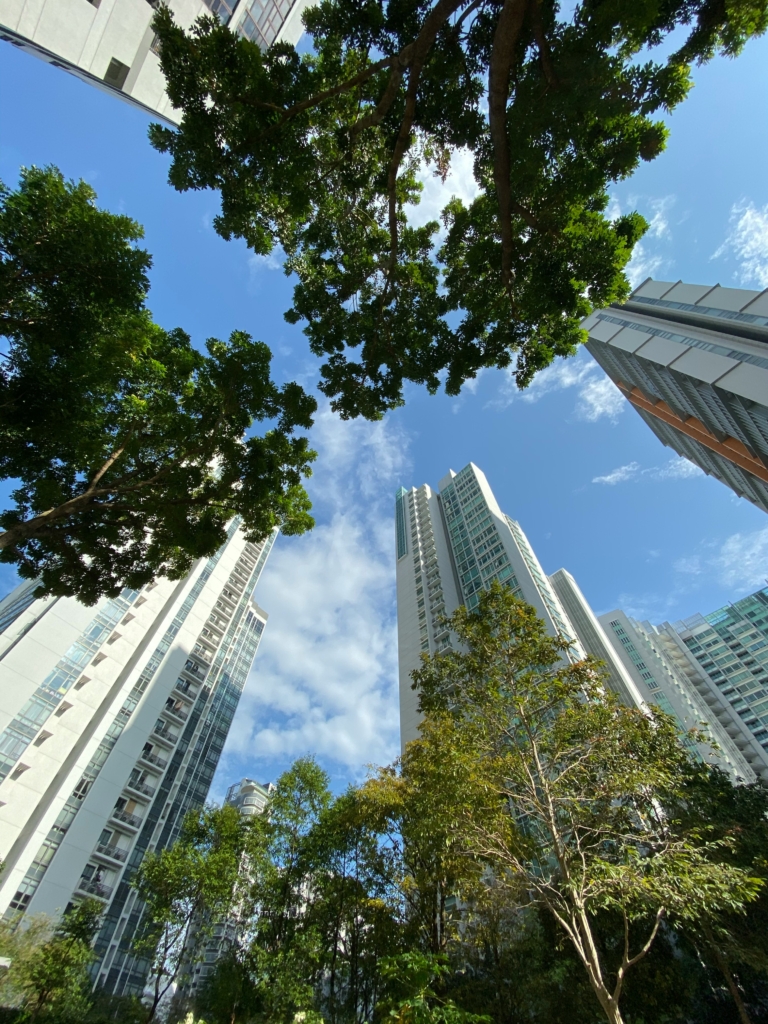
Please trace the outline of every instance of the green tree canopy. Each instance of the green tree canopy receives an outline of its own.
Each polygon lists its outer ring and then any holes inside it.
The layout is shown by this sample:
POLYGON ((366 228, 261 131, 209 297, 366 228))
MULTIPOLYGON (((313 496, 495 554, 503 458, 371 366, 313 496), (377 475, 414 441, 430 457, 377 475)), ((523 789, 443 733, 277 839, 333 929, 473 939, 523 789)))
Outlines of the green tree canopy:
POLYGON ((19 1019, 26 1021, 50 1020, 56 1024, 72 1024, 83 1019, 90 1006, 89 992, 91 985, 88 970, 94 958, 91 946, 98 927, 103 907, 97 900, 87 899, 69 908, 57 923, 42 915, 32 919, 27 927, 18 927, 19 921, 4 921, 0 926, 0 952, 10 960, 10 967, 0 979, 0 995, 3 1007, 19 1007, 22 1012, 19 1019))
POLYGON ((654 708, 630 709, 606 692, 595 662, 569 660, 570 641, 549 636, 534 610, 497 584, 482 594, 475 614, 461 608, 448 620, 462 647, 431 659, 413 676, 426 717, 421 730, 426 740, 443 748, 443 763, 464 777, 463 798, 457 808, 457 829, 465 836, 466 854, 489 866, 493 882, 513 906, 538 905, 551 915, 575 951, 608 1022, 621 1024, 620 1000, 627 973, 649 953, 664 919, 685 923, 713 915, 742 913, 765 884, 752 870, 729 862, 727 837, 716 834, 706 816, 691 824, 665 813, 687 792, 694 761, 681 742, 673 720, 654 708), (625 933, 616 957, 607 957, 598 940, 594 919, 601 912, 618 913, 625 933))
POLYGON ((145 856, 132 882, 145 906, 142 923, 134 944, 135 951, 149 961, 152 994, 146 1020, 153 1019, 163 998, 175 982, 186 980, 204 955, 206 945, 217 923, 226 918, 240 898, 243 880, 241 873, 242 861, 248 846, 249 823, 231 805, 189 814, 185 820, 178 840, 173 846, 145 856))
POLYGON ((207 16, 184 32, 164 7, 155 16, 169 96, 183 116, 178 130, 153 125, 150 140, 173 159, 169 180, 178 189, 214 188, 222 195, 216 228, 224 238, 241 237, 259 254, 281 245, 298 280, 287 319, 304 322, 312 351, 324 360, 321 387, 343 416, 376 416, 400 403, 407 381, 454 394, 483 367, 512 365, 520 387, 556 356, 573 354, 584 335, 578 323, 593 309, 627 297, 628 287, 623 271, 647 223, 636 213, 611 220, 607 215, 608 187, 663 151, 667 130, 660 116, 682 101, 691 85, 691 66, 721 53, 732 57, 768 24, 767 0, 581 0, 565 9, 555 0, 324 0, 304 14, 309 53, 279 42, 265 52, 207 16), (479 194, 468 206, 454 197, 442 212, 444 235, 435 221, 417 229, 407 222, 407 204, 419 201, 418 171, 429 164, 443 178, 457 148, 470 150, 479 194))
POLYGON ((316 402, 294 382, 279 386, 270 377, 270 349, 241 331, 224 341, 209 338, 201 353, 181 329, 167 331, 154 324, 145 303, 150 255, 135 246, 143 231, 133 220, 97 209, 91 186, 66 182, 57 169, 24 169, 17 192, 0 185, 0 334, 8 343, 0 361, 0 478, 16 482, 12 506, 0 515, 0 560, 15 564, 22 578, 41 579, 41 592, 77 595, 88 604, 125 586, 140 587, 158 575, 178 578, 188 572, 194 559, 212 554, 225 539, 225 525, 237 514, 249 539, 261 540, 277 526, 287 533, 301 533, 312 525, 309 501, 301 483, 315 455, 295 429, 310 427, 316 402), (271 425, 263 435, 249 433, 256 420, 271 425))

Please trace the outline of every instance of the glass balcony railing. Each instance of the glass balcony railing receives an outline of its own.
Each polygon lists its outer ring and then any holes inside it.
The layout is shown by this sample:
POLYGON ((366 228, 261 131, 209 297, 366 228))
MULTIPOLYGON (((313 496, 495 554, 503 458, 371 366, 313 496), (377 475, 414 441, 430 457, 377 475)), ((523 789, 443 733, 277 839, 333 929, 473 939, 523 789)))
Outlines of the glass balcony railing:
POLYGON ((120 809, 115 809, 110 816, 115 820, 121 822, 135 829, 141 828, 142 819, 136 815, 120 809))

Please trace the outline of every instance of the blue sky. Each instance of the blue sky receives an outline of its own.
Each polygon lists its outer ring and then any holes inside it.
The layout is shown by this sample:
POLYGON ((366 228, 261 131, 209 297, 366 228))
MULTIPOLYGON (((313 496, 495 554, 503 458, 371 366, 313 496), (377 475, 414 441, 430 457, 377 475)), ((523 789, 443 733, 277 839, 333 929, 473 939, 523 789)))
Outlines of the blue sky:
MULTIPOLYGON (((768 522, 762 513, 664 448, 585 353, 546 371, 526 394, 517 394, 504 372, 486 372, 458 400, 411 391, 406 407, 377 424, 343 423, 323 409, 312 437, 320 455, 310 486, 318 527, 304 538, 280 538, 256 594, 271 617, 214 785, 214 795, 244 773, 268 781, 300 754, 315 752, 338 786, 364 773, 366 763, 385 762, 397 752, 396 653, 392 503, 395 487, 433 483, 472 460, 484 470, 504 510, 521 523, 547 572, 569 568, 598 614, 619 606, 636 617, 660 621, 712 610, 763 585, 768 572, 768 522)), ((160 324, 185 328, 197 342, 241 328, 272 345, 276 377, 312 383, 317 371, 301 331, 282 320, 292 292, 276 258, 254 258, 241 243, 223 242, 211 229, 218 198, 212 193, 177 194, 166 183, 167 159, 148 147, 146 115, 7 45, 1 45, 0 93, 5 99, 0 137, 0 179, 15 186, 20 165, 56 163, 67 176, 92 182, 103 208, 127 213, 146 227, 145 244, 154 257, 149 305, 160 324)), ((763 288, 768 286, 768 38, 752 42, 740 59, 717 61, 698 71, 690 99, 670 119, 671 139, 666 153, 613 191, 614 209, 639 209, 653 225, 633 260, 632 275, 763 288)), ((472 194, 468 161, 458 155, 446 193, 472 194)), ((432 178, 426 184, 422 220, 447 197, 432 178)), ((8 567, 0 571, 0 594, 15 585, 8 567)))

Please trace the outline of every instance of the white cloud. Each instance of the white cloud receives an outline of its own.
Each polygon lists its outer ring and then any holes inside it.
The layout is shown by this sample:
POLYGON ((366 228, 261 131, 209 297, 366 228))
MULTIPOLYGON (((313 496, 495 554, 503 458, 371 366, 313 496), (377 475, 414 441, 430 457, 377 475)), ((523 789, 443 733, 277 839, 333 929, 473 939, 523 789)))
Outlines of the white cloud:
POLYGON ((374 424, 363 421, 343 422, 326 408, 320 413, 311 441, 319 453, 316 475, 308 482, 318 526, 303 538, 279 538, 256 591, 256 599, 271 615, 258 655, 229 736, 220 773, 222 785, 244 772, 266 779, 303 754, 314 753, 331 772, 348 779, 369 762, 386 763, 398 752, 397 654, 394 573, 393 495, 407 470, 408 438, 387 420, 374 424))
POLYGON ((726 586, 732 588, 756 589, 765 585, 768 574, 768 527, 746 534, 737 533, 728 538, 722 546, 714 562, 719 572, 721 582, 726 586))
POLYGON ((614 485, 634 478, 637 474, 640 467, 638 462, 633 462, 617 468, 605 475, 594 477, 591 483, 614 485))
POLYGON ((616 387, 583 348, 576 356, 568 359, 559 358, 548 367, 538 373, 529 387, 522 391, 517 388, 511 371, 506 377, 500 389, 500 396, 488 405, 505 408, 517 399, 529 403, 536 403, 551 394, 572 388, 577 388, 578 398, 574 409, 577 419, 594 422, 604 417, 614 423, 626 406, 626 401, 616 387))
POLYGON ((676 197, 672 194, 658 199, 653 199, 649 201, 649 205, 651 213, 648 231, 646 237, 650 237, 671 239, 671 233, 669 225, 669 213, 675 202, 676 197))
POLYGON ((676 560, 673 564, 673 569, 677 572, 686 575, 700 575, 704 570, 701 557, 698 554, 693 556, 683 557, 676 560))
POLYGON ((657 276, 668 261, 660 254, 650 252, 641 240, 635 246, 631 260, 625 269, 626 274, 632 288, 637 288, 646 278, 657 276))
POLYGON ((579 401, 576 408, 577 414, 580 418, 589 422, 595 422, 604 417, 615 422, 626 406, 626 399, 609 377, 605 376, 601 378, 588 380, 580 392, 579 401))
POLYGON ((608 474, 599 476, 592 479, 592 483, 614 485, 618 483, 644 478, 657 481, 687 479, 705 475, 701 469, 686 459, 678 456, 670 459, 664 466, 641 469, 639 463, 635 462, 619 467, 608 474))
POLYGON ((663 480, 668 479, 683 479, 701 476, 705 475, 702 469, 683 457, 674 457, 664 466, 656 469, 652 471, 655 479, 663 480))
POLYGON ((523 401, 530 403, 537 402, 550 393, 582 385, 595 379, 597 367, 593 360, 580 353, 577 357, 565 359, 558 359, 535 376, 530 386, 522 391, 515 391, 523 401))
POLYGON ((285 257, 282 247, 277 246, 270 253, 265 255, 254 253, 249 256, 248 263, 252 276, 257 274, 264 270, 278 270, 282 268, 285 257))
POLYGON ((732 207, 730 218, 730 229, 724 242, 710 258, 715 259, 732 253, 740 262, 739 282, 744 286, 755 285, 762 289, 768 287, 768 205, 758 209, 751 201, 743 200, 732 207))
MULTIPOLYGON (((643 240, 636 244, 630 261, 625 271, 632 287, 636 289, 646 278, 656 276, 669 265, 670 260, 661 253, 652 250, 648 244, 648 240, 653 239, 664 242, 671 242, 672 235, 669 222, 669 214, 677 199, 672 195, 642 201, 644 197, 630 196, 628 202, 629 207, 639 207, 649 224, 648 230, 643 240)), ((606 215, 612 220, 622 214, 622 207, 617 197, 612 195, 606 215)))
POLYGON ((452 153, 450 170, 444 182, 434 174, 434 167, 423 166, 417 176, 423 187, 419 205, 409 205, 406 209, 409 223, 414 227, 421 227, 431 221, 439 221, 441 212, 453 196, 459 197, 466 206, 477 197, 480 191, 473 174, 473 155, 469 149, 458 149, 452 153))

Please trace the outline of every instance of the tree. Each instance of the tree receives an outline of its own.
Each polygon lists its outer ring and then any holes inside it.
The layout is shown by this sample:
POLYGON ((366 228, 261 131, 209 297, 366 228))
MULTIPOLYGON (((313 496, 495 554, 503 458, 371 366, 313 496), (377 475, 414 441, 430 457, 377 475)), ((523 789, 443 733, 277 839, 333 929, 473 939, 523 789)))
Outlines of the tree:
POLYGON ((691 86, 691 67, 720 53, 732 57, 768 24, 767 0, 639 0, 582 0, 564 10, 557 0, 396 0, 324 0, 303 15, 311 46, 301 52, 281 41, 264 51, 208 16, 184 32, 163 7, 154 19, 169 96, 183 116, 178 129, 151 126, 152 145, 173 157, 169 180, 178 189, 217 188, 222 198, 215 229, 225 238, 240 237, 259 254, 283 246, 287 270, 298 277, 288 321, 304 320, 312 352, 324 359, 321 387, 342 415, 376 417, 400 403, 407 381, 455 394, 484 367, 512 365, 521 388, 557 355, 572 355, 585 336, 578 323, 593 309, 625 298, 629 290, 623 271, 647 223, 636 213, 608 219, 608 187, 663 151, 668 130, 658 116, 681 102, 691 86), (454 197, 442 211, 443 235, 436 221, 416 229, 407 223, 407 205, 419 199, 419 175, 430 165, 444 180, 453 152, 470 150, 479 195, 467 206, 454 197))
POLYGON ((444 762, 466 778, 465 796, 458 808, 468 855, 481 859, 513 905, 538 904, 551 915, 576 952, 608 1022, 621 1024, 620 999, 627 973, 648 954, 665 918, 683 922, 726 912, 740 913, 759 893, 764 882, 720 855, 726 841, 664 815, 662 808, 683 791, 692 763, 671 719, 653 709, 629 709, 606 691, 593 661, 569 662, 570 641, 549 635, 533 610, 497 584, 482 594, 476 614, 461 608, 448 620, 462 647, 427 660, 413 676, 426 717, 421 733, 443 746, 444 762), (609 962, 598 943, 594 916, 602 910, 617 913, 623 922, 623 936, 615 963, 609 962))
POLYGON ((40 580, 40 593, 77 596, 87 604, 128 586, 137 589, 159 575, 181 579, 195 559, 212 554, 224 541, 227 523, 237 515, 249 540, 261 540, 277 527, 292 535, 312 526, 309 501, 301 483, 314 457, 304 437, 293 436, 297 428, 309 428, 316 403, 295 382, 278 386, 270 379, 270 349, 242 332, 234 332, 226 342, 209 338, 204 355, 181 329, 166 331, 153 323, 145 304, 150 257, 133 245, 143 232, 135 222, 97 209, 93 190, 84 183, 68 183, 56 169, 24 169, 16 193, 0 185, 0 332, 8 344, 0 362, 0 478, 17 481, 12 507, 0 515, 0 560, 15 564, 21 577, 40 580), (273 422, 264 436, 248 434, 255 420, 273 422))
POLYGON ((171 847, 146 855, 133 881, 136 890, 145 907, 142 924, 134 944, 136 953, 149 960, 152 996, 145 1019, 152 1021, 162 1000, 174 984, 189 976, 201 958, 217 921, 225 917, 240 898, 241 866, 247 843, 248 822, 231 805, 192 813, 185 819, 178 841, 171 847))
POLYGON ((0 983, 4 1005, 19 1005, 24 1011, 24 1019, 33 1023, 41 1019, 50 1019, 61 1023, 82 1020, 90 1004, 89 995, 90 983, 88 969, 94 958, 91 945, 99 924, 102 907, 97 900, 84 900, 67 910, 59 922, 54 922, 42 916, 32 920, 28 928, 16 929, 17 922, 3 923, 0 933, 0 951, 11 959, 10 969, 0 983))
MULTIPOLYGON (((748 871, 765 881, 768 874, 768 791, 759 783, 735 786, 723 771, 694 763, 683 786, 665 808, 669 815, 685 823, 688 828, 707 830, 712 837, 725 844, 717 853, 731 864, 748 871)), ((694 942, 701 956, 721 974, 738 1012, 741 1024, 752 1024, 740 977, 756 974, 762 977, 763 1001, 768 994, 768 892, 764 884, 757 897, 740 914, 727 907, 712 913, 702 913, 684 923, 684 931, 694 942)))
POLYGON ((381 769, 361 787, 358 798, 368 821, 381 837, 390 876, 398 888, 403 905, 402 916, 416 932, 415 946, 434 956, 444 955, 458 921, 456 898, 467 899, 477 885, 477 863, 466 856, 466 848, 456 828, 456 816, 466 782, 463 763, 446 760, 444 746, 436 734, 430 733, 409 745, 393 765, 381 769))

